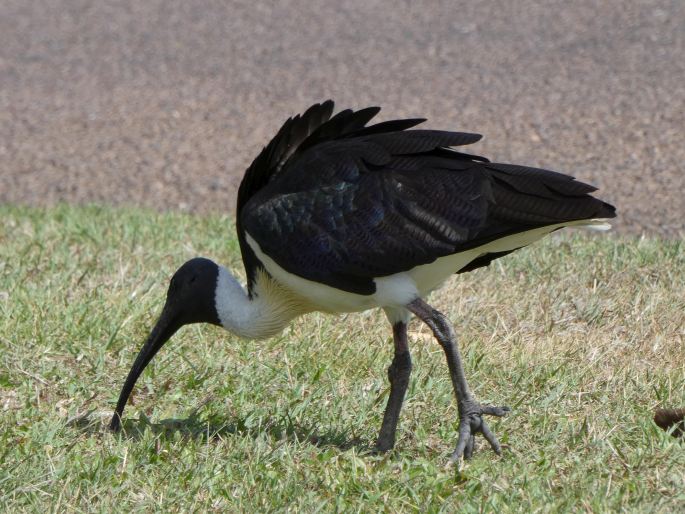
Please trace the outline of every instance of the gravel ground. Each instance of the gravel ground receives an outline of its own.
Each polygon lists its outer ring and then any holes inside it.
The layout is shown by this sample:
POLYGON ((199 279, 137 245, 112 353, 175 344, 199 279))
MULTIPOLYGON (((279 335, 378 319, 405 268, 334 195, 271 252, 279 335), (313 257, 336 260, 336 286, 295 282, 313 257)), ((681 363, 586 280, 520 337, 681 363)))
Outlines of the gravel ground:
POLYGON ((685 2, 678 0, 539 2, 534 0, 401 2, 386 0, 255 3, 248 1, 121 0, 3 0, 0 4, 0 201, 43 205, 58 201, 122 203, 202 212, 234 210, 234 194, 244 169, 285 118, 316 101, 334 97, 339 107, 383 106, 381 117, 426 116, 431 127, 478 131, 486 138, 472 150, 499 161, 535 165, 567 172, 601 187, 602 197, 618 205, 620 232, 685 236, 685 2))

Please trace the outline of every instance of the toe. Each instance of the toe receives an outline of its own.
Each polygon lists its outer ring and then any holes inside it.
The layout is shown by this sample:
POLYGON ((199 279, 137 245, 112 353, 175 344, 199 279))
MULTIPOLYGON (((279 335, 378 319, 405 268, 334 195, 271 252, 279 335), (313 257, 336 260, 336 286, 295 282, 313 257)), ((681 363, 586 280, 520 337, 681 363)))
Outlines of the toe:
POLYGON ((511 410, 509 407, 505 406, 500 407, 487 405, 482 407, 482 414, 498 416, 499 417, 506 416, 511 410))
POLYGON ((461 422, 459 428, 459 432, 457 444, 451 458, 452 461, 456 461, 460 459, 464 455, 466 448, 470 441, 472 437, 472 432, 470 424, 467 420, 466 422, 461 422))
POLYGON ((468 460, 472 458, 474 450, 475 444, 475 436, 471 435, 469 438, 464 450, 464 458, 468 460))
POLYGON ((387 440, 383 439, 378 439, 376 443, 373 448, 373 452, 379 454, 387 452, 393 449, 394 445, 394 441, 387 440))
POLYGON ((481 426, 481 431, 486 440, 489 442, 493 450, 497 455, 501 455, 501 447, 499 442, 497 438, 494 434, 489 428, 489 427, 484 420, 481 426))

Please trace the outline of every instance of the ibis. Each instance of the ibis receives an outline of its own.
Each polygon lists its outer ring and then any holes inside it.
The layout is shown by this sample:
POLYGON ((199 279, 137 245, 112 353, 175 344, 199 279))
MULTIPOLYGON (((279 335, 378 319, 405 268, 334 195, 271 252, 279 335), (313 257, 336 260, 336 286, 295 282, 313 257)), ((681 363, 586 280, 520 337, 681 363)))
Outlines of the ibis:
POLYGON ((498 163, 454 149, 481 140, 480 134, 414 128, 426 119, 401 119, 368 124, 381 108, 347 109, 333 115, 334 103, 328 99, 287 120, 246 171, 238 189, 236 228, 247 280, 244 287, 227 268, 205 258, 193 258, 181 266, 172 277, 160 317, 140 351, 122 387, 110 427, 119 431, 125 405, 139 376, 163 345, 185 324, 210 322, 246 339, 264 339, 278 334, 295 318, 309 312, 347 313, 382 307, 393 330, 394 356, 388 370, 390 390, 375 448, 379 453, 394 448, 398 421, 412 369, 407 326, 412 315, 427 325, 444 351, 458 409, 459 421, 453 460, 472 457, 476 434, 481 434, 498 455, 502 448, 483 417, 487 415, 504 416, 510 408, 479 403, 469 387, 451 320, 426 302, 427 296, 453 274, 478 269, 563 227, 583 226, 605 230, 616 213, 613 206, 590 195, 597 189, 562 173, 524 166, 498 163))

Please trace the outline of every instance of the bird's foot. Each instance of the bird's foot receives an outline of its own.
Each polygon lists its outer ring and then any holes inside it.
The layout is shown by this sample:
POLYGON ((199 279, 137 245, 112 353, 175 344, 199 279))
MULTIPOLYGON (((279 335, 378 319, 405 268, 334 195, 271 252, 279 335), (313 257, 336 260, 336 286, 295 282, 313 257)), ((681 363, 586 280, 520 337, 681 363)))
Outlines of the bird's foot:
POLYGON ((467 400, 462 406, 460 410, 460 419, 458 441, 455 449, 450 458, 451 462, 458 462, 462 457, 469 460, 473 454, 475 442, 475 435, 480 432, 490 444, 493 450, 496 454, 501 455, 501 447, 496 437, 483 418, 483 415, 492 415, 500 417, 507 415, 511 409, 505 406, 499 407, 487 405, 482 405, 474 400, 467 400))
POLYGON ((380 454, 385 453, 393 449, 395 444, 394 437, 393 439, 385 438, 381 436, 377 440, 371 451, 373 455, 374 454, 380 454))

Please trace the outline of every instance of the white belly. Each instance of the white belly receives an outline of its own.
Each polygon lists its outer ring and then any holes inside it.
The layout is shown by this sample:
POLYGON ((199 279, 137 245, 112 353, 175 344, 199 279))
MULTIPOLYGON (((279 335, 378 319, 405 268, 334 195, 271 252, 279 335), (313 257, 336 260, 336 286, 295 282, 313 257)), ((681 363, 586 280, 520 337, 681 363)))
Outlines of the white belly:
POLYGON ((403 310, 403 307, 418 297, 423 297, 442 285, 449 277, 483 254, 517 249, 530 244, 559 228, 567 226, 586 226, 598 229, 607 229, 608 225, 602 220, 582 220, 543 227, 505 237, 473 249, 439 258, 431 263, 418 266, 407 271, 383 277, 375 278, 376 292, 371 295, 363 295, 344 291, 313 281, 301 277, 285 270, 263 253, 259 245, 248 233, 245 238, 270 275, 281 284, 308 300, 320 310, 326 312, 356 312, 378 307, 394 310, 403 310))

